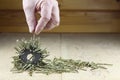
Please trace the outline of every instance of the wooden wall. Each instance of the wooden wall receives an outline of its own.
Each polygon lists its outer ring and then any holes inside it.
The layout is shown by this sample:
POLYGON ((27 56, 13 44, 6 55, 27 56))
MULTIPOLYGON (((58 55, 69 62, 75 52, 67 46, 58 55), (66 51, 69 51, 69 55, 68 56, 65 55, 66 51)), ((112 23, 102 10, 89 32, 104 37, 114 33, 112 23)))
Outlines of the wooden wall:
MULTIPOLYGON (((120 2, 118 2, 115 0, 59 0, 60 12, 61 12, 60 17, 61 15, 61 22, 60 26, 48 32, 84 32, 82 33, 91 32, 102 32, 106 33, 110 32, 115 33, 120 32, 120 2)), ((0 0, 0 32, 28 32, 27 24, 26 23, 24 14, 22 8, 22 0, 0 0)), ((47 32, 49 31, 45 31, 43 32, 47 32)))

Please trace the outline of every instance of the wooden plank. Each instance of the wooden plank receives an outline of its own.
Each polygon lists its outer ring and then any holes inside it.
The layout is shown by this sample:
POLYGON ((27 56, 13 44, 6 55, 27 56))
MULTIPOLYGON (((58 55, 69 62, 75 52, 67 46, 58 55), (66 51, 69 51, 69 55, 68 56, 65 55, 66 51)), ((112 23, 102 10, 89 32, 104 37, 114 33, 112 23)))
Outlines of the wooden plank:
MULTIPOLYGON (((84 10, 120 10, 120 2, 118 2, 115 0, 58 0, 60 5, 60 8, 61 10, 66 9, 64 10, 68 9, 66 10, 70 9, 71 11, 71 9, 75 10, 73 9, 84 10)), ((6 10, 10 9, 15 10, 22 9, 22 0, 0 0, 0 9, 2 10, 6 9, 6 10)))
POLYGON ((7 27, 12 26, 26 26, 25 16, 22 10, 1 10, 0 13, 0 26, 9 26, 7 27))
POLYGON ((0 0, 0 8, 1 10, 8 9, 16 10, 17 9, 22 9, 22 0, 0 0))
MULTIPOLYGON (((117 24, 116 26, 114 25, 62 25, 58 27, 53 29, 53 30, 48 31, 46 30, 42 31, 46 33, 46 32, 49 33, 47 32, 52 33, 120 33, 120 28, 117 24)), ((8 26, 10 27, 6 26, 2 26, 1 28, 0 26, 0 32, 29 32, 27 26, 18 26, 20 27, 16 26, 8 26)))
MULTIPOLYGON (((120 12, 93 12, 95 11, 91 12, 87 12, 75 11, 73 14, 73 11, 61 11, 61 22, 60 27, 58 27, 48 32, 120 32, 120 27, 119 29, 120 25, 120 12)), ((23 11, 19 10, 14 10, 16 11, 9 10, 11 11, 0 11, 0 32, 28 32, 27 23, 26 25, 25 17, 23 11)), ((47 32, 49 31, 45 31, 43 32, 47 32)))
MULTIPOLYGON (((81 12, 77 11, 73 13, 73 11, 68 11, 70 12, 66 11, 61 11, 61 25, 89 25, 94 24, 92 25, 107 24, 120 24, 120 12, 81 12)), ((19 10, 15 11, 13 11, 9 10, 11 11, 0 11, 0 26, 27 26, 26 24, 25 17, 23 11, 19 10)))
POLYGON ((63 2, 61 4, 61 8, 64 9, 78 9, 82 10, 80 9, 85 10, 83 9, 92 10, 90 9, 97 10, 120 10, 120 3, 115 0, 63 0, 63 2))
POLYGON ((61 12, 61 24, 68 25, 92 25, 90 24, 94 25, 109 24, 119 24, 120 26, 120 14, 119 16, 120 12, 81 12, 77 11, 73 13, 73 11, 68 11, 70 12, 63 11, 65 12, 61 12))

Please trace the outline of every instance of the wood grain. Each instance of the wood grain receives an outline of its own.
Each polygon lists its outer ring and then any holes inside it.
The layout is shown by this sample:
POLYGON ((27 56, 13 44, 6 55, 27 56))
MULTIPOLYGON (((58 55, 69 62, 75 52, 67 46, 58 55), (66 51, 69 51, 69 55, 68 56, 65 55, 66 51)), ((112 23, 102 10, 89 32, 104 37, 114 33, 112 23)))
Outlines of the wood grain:
POLYGON ((120 10, 120 6, 119 2, 118 2, 115 0, 63 0, 62 4, 61 5, 61 9, 76 9, 89 10, 120 10))
MULTIPOLYGON (((101 12, 91 11, 92 12, 88 11, 89 12, 74 11, 74 14, 72 10, 67 11, 63 10, 62 12, 61 10, 61 22, 60 26, 48 32, 120 32, 120 14, 119 16, 120 12, 119 11, 117 12, 103 12, 99 11, 101 12)), ((28 32, 27 24, 26 23, 24 14, 22 10, 4 10, 0 11, 0 32, 28 32)), ((49 31, 45 31, 43 32, 47 32, 49 31)))
MULTIPOLYGON (((67 9, 67 10, 71 9, 69 10, 74 9, 75 11, 75 9, 79 10, 77 9, 84 10, 120 10, 120 2, 118 2, 115 0, 58 0, 60 7, 61 10, 67 9)), ((6 10, 10 9, 11 11, 11 9, 14 10, 18 10, 22 9, 22 0, 0 0, 0 9, 2 10, 6 9, 6 10)))

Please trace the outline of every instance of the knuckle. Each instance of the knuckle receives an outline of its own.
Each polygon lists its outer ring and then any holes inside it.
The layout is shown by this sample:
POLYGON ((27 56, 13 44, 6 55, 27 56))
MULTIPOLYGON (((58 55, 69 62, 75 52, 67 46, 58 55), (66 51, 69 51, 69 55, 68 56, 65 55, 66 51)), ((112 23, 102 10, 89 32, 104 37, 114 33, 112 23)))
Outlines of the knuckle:
POLYGON ((43 17, 43 20, 47 22, 51 19, 47 17, 43 17))
POLYGON ((58 25, 60 23, 60 19, 56 19, 55 21, 58 25))
POLYGON ((56 24, 54 25, 59 26, 60 22, 59 20, 55 20, 54 22, 53 20, 53 24, 56 24))

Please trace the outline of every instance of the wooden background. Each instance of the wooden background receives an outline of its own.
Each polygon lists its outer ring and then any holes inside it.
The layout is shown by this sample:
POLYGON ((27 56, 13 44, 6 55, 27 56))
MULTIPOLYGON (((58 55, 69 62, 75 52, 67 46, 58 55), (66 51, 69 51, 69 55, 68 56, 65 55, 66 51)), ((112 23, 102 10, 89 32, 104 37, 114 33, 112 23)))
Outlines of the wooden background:
MULTIPOLYGON (((59 0, 59 4, 60 10, 61 21, 60 26, 50 31, 43 31, 46 32, 72 32, 77 33, 81 32, 82 33, 95 33, 93 32, 100 33, 119 33, 120 31, 120 2, 119 2, 115 0, 59 0)), ((0 32, 28 32, 28 28, 26 23, 24 14, 22 8, 22 0, 0 0, 0 32)))

